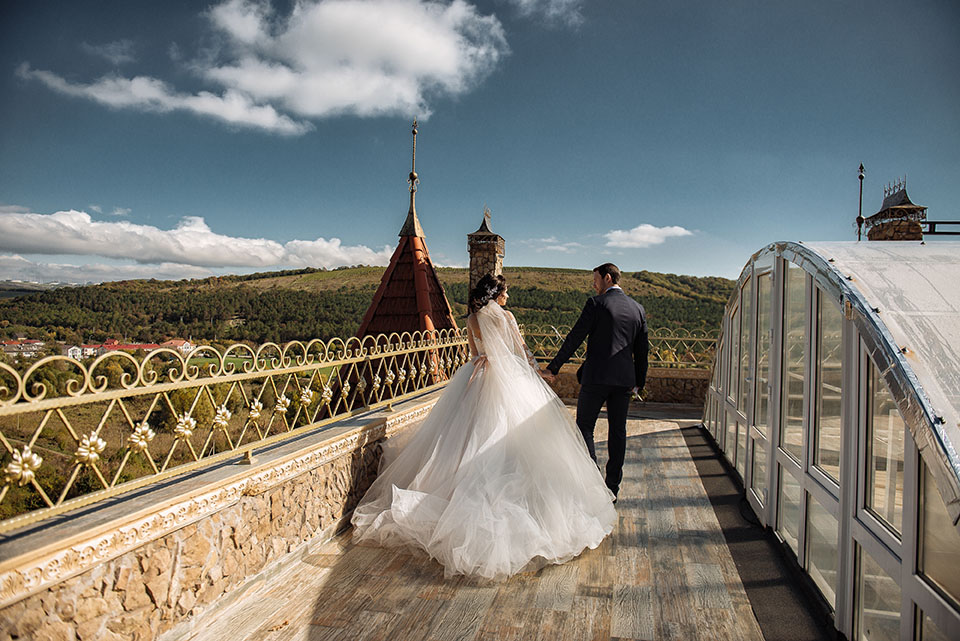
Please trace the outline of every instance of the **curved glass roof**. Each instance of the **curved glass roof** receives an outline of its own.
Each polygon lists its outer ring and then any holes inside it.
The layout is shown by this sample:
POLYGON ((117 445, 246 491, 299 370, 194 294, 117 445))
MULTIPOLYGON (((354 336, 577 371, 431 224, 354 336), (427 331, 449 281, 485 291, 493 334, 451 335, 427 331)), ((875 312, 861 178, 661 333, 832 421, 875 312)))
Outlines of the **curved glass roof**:
POLYGON ((960 517, 960 458, 956 449, 960 444, 960 242, 875 241, 858 242, 776 243, 757 254, 777 253, 813 273, 819 284, 847 306, 866 346, 896 400, 920 451, 935 477, 942 496, 956 525, 960 517))

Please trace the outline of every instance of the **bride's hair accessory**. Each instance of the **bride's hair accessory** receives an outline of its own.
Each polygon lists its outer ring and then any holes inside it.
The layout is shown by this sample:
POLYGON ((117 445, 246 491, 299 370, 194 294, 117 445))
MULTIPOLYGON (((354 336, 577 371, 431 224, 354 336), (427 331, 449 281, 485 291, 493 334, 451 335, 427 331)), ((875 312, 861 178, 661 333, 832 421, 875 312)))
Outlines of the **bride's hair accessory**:
POLYGON ((468 308, 470 313, 475 313, 485 306, 489 301, 497 299, 506 289, 506 281, 502 275, 494 275, 489 273, 480 278, 473 290, 470 293, 468 308))

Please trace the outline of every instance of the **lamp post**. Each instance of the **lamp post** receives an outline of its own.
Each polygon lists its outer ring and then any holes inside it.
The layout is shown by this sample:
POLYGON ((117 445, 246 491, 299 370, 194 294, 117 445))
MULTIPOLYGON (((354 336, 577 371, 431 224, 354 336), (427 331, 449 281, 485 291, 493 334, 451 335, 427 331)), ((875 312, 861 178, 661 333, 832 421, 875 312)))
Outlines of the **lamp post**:
POLYGON ((858 238, 857 236, 858 243, 861 239, 861 235, 863 224, 865 219, 862 215, 862 199, 863 181, 865 173, 863 164, 861 163, 858 170, 859 188, 859 204, 858 215, 856 219, 858 231, 858 238))

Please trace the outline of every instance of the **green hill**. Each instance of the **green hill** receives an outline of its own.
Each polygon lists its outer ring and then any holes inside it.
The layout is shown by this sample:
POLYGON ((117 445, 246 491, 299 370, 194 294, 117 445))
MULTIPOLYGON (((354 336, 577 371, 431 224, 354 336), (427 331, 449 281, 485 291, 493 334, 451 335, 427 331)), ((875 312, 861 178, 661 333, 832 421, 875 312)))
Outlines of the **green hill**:
MULTIPOLYGON (((357 330, 385 268, 363 266, 330 270, 309 269, 179 281, 136 280, 56 289, 0 300, 0 337, 8 338, 18 334, 73 343, 100 342, 108 338, 137 342, 159 342, 172 337, 192 338, 195 342, 278 341, 352 335, 357 330)), ((623 274, 622 287, 646 307, 651 327, 715 328, 719 325, 724 306, 735 284, 731 280, 643 272, 623 274)), ((586 299, 592 294, 590 270, 512 267, 504 270, 511 287, 510 307, 522 324, 569 325, 575 321, 586 299)), ((440 268, 437 272, 457 316, 466 314, 468 270, 461 268, 440 268)))

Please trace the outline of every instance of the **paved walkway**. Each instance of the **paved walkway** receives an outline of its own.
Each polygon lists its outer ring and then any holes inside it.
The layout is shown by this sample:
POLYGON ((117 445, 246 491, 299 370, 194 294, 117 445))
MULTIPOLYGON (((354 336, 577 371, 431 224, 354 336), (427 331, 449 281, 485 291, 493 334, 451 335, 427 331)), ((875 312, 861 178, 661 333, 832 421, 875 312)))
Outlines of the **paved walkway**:
MULTIPOLYGON (((237 640, 403 640, 478 641, 607 639, 749 641, 763 638, 713 510, 679 429, 700 421, 662 418, 631 418, 625 472, 618 505, 619 525, 597 550, 590 550, 568 563, 517 576, 502 584, 481 584, 462 578, 444 580, 442 567, 421 553, 353 544, 349 530, 333 540, 313 547, 304 558, 274 577, 250 588, 236 604, 210 615, 189 641, 237 640)), ((605 434, 606 426, 598 423, 597 435, 605 434)))

